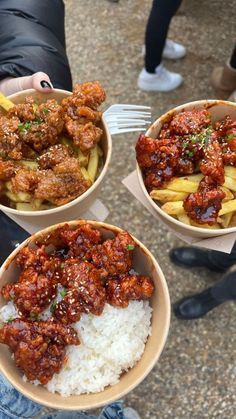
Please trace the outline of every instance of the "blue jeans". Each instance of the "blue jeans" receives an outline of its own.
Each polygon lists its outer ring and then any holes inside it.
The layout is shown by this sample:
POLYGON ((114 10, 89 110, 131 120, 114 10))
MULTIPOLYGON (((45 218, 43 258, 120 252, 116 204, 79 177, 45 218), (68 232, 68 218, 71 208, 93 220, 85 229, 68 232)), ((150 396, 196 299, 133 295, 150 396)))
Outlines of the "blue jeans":
POLYGON ((22 395, 16 390, 11 385, 1 374, 0 377, 0 419, 26 419, 24 418, 32 419, 36 418, 45 419, 125 419, 123 411, 123 404, 119 401, 105 407, 98 417, 85 412, 59 411, 53 411, 31 401, 22 395))

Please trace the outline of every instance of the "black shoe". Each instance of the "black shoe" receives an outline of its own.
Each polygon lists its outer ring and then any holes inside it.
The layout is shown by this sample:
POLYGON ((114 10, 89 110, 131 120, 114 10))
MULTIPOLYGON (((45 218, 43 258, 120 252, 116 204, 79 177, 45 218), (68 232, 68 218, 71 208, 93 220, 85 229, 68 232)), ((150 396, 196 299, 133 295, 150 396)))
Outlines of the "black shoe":
MULTIPOLYGON (((199 267, 203 267, 216 272, 222 272, 226 270, 226 268, 218 267, 212 262, 209 258, 210 251, 191 247, 181 247, 179 248, 175 248, 170 251, 169 256, 171 261, 175 264, 182 267, 188 268, 199 267)), ((225 256, 221 254, 221 258, 225 256)))
POLYGON ((186 297, 174 304, 174 313, 177 318, 184 320, 188 320, 200 318, 207 314, 211 310, 219 305, 224 301, 218 301, 212 296, 211 292, 211 288, 208 289, 198 294, 192 296, 186 297))

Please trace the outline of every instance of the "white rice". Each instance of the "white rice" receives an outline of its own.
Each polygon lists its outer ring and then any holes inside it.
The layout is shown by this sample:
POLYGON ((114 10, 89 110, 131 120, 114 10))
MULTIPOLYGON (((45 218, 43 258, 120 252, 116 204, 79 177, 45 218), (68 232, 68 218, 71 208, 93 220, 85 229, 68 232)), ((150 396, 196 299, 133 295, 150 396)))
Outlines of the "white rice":
POLYGON ((0 324, 2 323, 6 323, 12 320, 17 317, 18 317, 18 311, 13 302, 14 301, 10 301, 0 309, 0 324))
POLYGON ((147 301, 130 301, 128 308, 116 308, 108 304, 105 305, 103 312, 101 316, 97 316, 90 314, 83 314, 80 320, 72 325, 77 331, 81 344, 78 346, 72 345, 68 346, 66 352, 67 362, 58 375, 56 373, 46 386, 49 391, 53 393, 57 392, 64 396, 77 395, 84 393, 94 393, 103 391, 106 386, 113 385, 117 383, 122 372, 132 368, 141 357, 145 347, 145 343, 148 337, 151 333, 151 319, 152 309, 147 301))

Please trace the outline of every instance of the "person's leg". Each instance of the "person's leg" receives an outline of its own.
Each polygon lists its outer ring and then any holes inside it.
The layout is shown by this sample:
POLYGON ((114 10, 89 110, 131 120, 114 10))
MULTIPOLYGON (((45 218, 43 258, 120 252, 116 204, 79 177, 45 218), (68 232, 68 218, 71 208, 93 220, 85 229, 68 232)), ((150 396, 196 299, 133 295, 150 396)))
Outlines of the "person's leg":
POLYGON ((223 66, 215 67, 211 75, 211 81, 212 85, 215 90, 216 94, 219 99, 228 99, 229 95, 235 91, 236 87, 236 45, 235 45, 230 58, 223 66))
POLYGON ((181 0, 153 0, 152 8, 149 17, 147 24, 146 30, 145 41, 146 48, 145 61, 145 65, 146 71, 150 73, 154 73, 157 66, 161 63, 162 55, 166 40, 170 22, 172 17, 174 16, 181 3, 181 0))
POLYGON ((182 299, 174 305, 174 312, 176 316, 180 319, 187 320, 196 319, 202 317, 206 314, 211 310, 224 302, 236 299, 236 271, 234 271, 225 275, 222 279, 213 286, 198 294, 192 296, 186 297, 182 299))
POLYGON ((216 272, 222 272, 226 270, 231 266, 236 263, 236 242, 230 254, 225 253, 217 251, 200 249, 195 247, 185 246, 179 248, 175 248, 171 250, 169 255, 172 262, 175 264, 186 268, 203 267, 216 272))
POLYGON ((180 74, 168 71, 161 63, 162 56, 166 40, 168 30, 171 19, 181 3, 181 0, 154 0, 147 24, 145 39, 145 67, 141 72, 138 79, 138 86, 141 90, 148 91, 152 91, 167 92, 176 89, 182 83, 183 79, 180 74))

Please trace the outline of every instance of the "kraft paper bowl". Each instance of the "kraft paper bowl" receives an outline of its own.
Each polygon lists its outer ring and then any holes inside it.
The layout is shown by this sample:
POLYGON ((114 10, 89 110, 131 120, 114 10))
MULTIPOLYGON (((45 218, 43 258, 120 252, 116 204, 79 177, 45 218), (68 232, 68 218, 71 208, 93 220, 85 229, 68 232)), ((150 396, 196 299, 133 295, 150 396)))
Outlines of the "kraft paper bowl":
MULTIPOLYGON (((0 371, 11 383, 20 392, 30 399, 43 405, 57 409, 76 410, 93 409, 110 403, 121 398, 136 387, 149 373, 156 363, 163 349, 168 333, 170 318, 170 303, 167 285, 161 269, 158 263, 150 252, 141 242, 134 238, 138 246, 134 251, 134 261, 133 265, 135 270, 142 274, 151 276, 155 285, 155 290, 151 300, 151 304, 153 309, 152 318, 152 332, 146 343, 144 352, 141 358, 133 368, 123 374, 117 384, 106 387, 104 391, 92 394, 85 394, 77 396, 62 397, 61 395, 48 392, 48 390, 42 386, 37 386, 23 381, 22 374, 15 364, 8 346, 0 344, 0 371)), ((20 250, 29 243, 33 243, 37 238, 45 236, 59 226, 63 226, 64 223, 52 226, 33 235, 25 241, 9 256, 0 269, 0 279, 1 287, 8 283, 16 282, 19 271, 14 260, 15 257, 20 250)), ((101 231, 104 239, 110 238, 122 230, 118 227, 100 222, 90 221, 78 220, 69 222, 70 229, 88 222, 93 226, 101 231)), ((0 308, 7 303, 0 297, 0 308)))
MULTIPOLYGON (((227 115, 236 120, 236 103, 219 100, 200 100, 193 102, 187 103, 170 110, 155 121, 148 130, 145 135, 153 138, 157 138, 163 124, 171 119, 175 115, 183 111, 198 109, 206 109, 211 113, 213 123, 224 118, 227 115)), ((221 229, 208 229, 185 224, 164 212, 158 202, 151 199, 144 183, 142 173, 137 162, 136 167, 137 173, 140 186, 145 196, 145 198, 156 212, 162 222, 175 231, 184 235, 187 236, 199 238, 209 238, 227 234, 229 233, 236 232, 236 227, 233 227, 221 229)))
MULTIPOLYGON (((23 223, 28 223, 32 225, 35 225, 36 229, 41 229, 53 224, 77 218, 91 206, 99 194, 108 170, 109 164, 111 159, 112 145, 112 140, 106 123, 103 116, 101 122, 101 127, 103 130, 103 135, 100 144, 104 154, 104 163, 101 172, 96 180, 90 188, 81 195, 68 203, 48 210, 26 211, 20 211, 0 204, 0 210, 13 218, 16 222, 23 223)), ((22 103, 27 96, 32 96, 38 103, 42 103, 50 99, 54 99, 61 103, 62 99, 71 95, 71 92, 59 89, 55 89, 50 93, 41 93, 31 89, 9 95, 9 99, 16 104, 22 103)))

